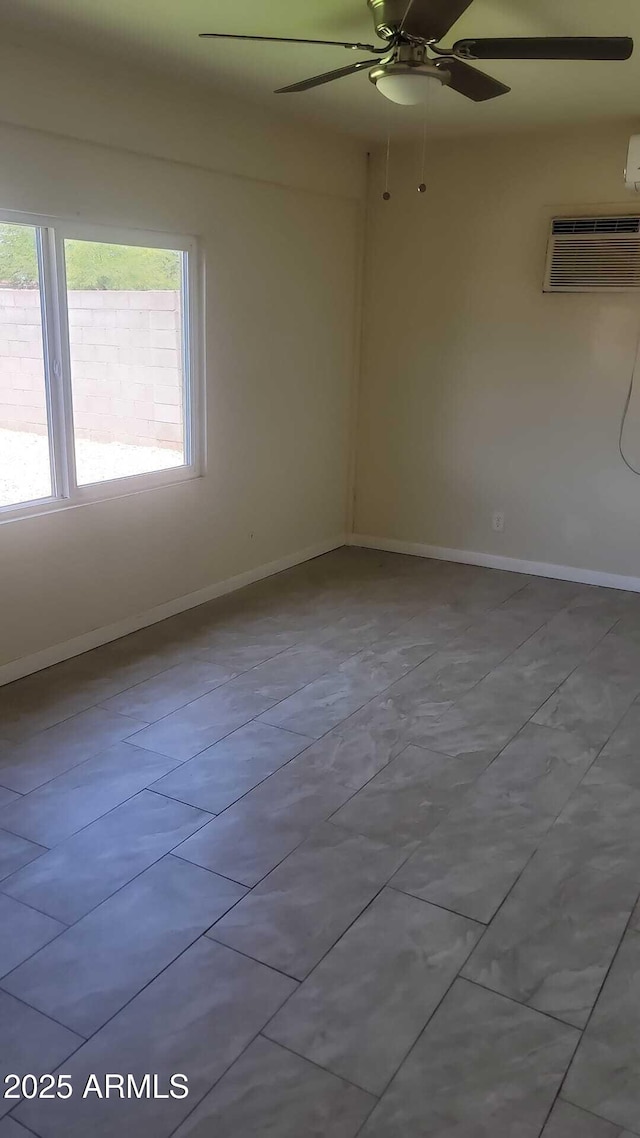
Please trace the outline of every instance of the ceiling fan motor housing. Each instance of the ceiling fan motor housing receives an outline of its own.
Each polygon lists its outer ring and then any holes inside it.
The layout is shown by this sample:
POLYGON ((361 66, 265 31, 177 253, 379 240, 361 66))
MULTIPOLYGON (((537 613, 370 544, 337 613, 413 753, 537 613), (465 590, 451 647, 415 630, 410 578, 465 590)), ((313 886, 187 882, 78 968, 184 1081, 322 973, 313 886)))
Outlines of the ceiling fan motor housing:
POLYGON ((377 85, 379 79, 387 75, 398 74, 409 75, 416 72, 438 80, 441 84, 445 84, 449 77, 440 61, 432 61, 428 59, 426 46, 422 44, 400 44, 391 50, 390 54, 373 67, 369 74, 370 81, 377 85))
POLYGON ((366 0, 373 15, 376 31, 382 38, 389 39, 400 29, 407 10, 407 0, 366 0))

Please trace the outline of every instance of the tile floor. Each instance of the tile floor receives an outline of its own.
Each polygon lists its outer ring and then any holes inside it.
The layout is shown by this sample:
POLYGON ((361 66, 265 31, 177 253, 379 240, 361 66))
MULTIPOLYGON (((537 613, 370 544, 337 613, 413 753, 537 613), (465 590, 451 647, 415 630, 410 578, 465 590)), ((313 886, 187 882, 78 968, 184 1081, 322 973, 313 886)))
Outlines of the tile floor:
POLYGON ((346 548, 0 690, 0 1074, 70 1076, 73 1096, 0 1101, 0 1138, 112 1138, 258 1138, 629 1138, 640 1130, 640 596, 561 582, 346 548), (169 1095, 171 1074, 188 1076, 189 1096, 169 1095), (104 1098, 104 1075, 134 1075, 136 1086, 114 1082, 104 1098))

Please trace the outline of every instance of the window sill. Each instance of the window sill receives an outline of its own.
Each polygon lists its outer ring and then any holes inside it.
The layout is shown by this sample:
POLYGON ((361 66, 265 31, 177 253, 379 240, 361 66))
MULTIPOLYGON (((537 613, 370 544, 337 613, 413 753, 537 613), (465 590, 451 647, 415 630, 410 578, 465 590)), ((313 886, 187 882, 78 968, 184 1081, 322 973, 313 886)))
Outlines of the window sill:
POLYGON ((79 487, 68 497, 41 499, 23 504, 0 507, 0 525, 13 521, 41 516, 90 504, 120 499, 202 478, 204 473, 193 466, 182 466, 152 473, 127 477, 79 487))

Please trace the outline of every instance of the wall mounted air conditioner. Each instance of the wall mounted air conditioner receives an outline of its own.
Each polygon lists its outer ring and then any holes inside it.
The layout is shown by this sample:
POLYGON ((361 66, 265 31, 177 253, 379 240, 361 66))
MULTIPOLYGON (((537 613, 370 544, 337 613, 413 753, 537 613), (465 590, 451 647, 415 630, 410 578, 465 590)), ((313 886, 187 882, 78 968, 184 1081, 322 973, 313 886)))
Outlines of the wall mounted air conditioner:
POLYGON ((543 288, 545 292, 631 292, 640 290, 640 216, 632 215, 554 218, 551 223, 543 288))

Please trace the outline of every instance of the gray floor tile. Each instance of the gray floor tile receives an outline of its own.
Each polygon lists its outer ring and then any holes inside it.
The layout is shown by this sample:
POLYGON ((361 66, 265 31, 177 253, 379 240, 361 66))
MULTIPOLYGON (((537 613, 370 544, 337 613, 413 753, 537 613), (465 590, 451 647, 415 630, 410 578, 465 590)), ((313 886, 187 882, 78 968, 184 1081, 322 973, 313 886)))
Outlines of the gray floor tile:
MULTIPOLYGON (((45 1138, 108 1137, 129 1129, 144 1138, 167 1138, 176 1125, 193 1134, 351 1135, 373 1105, 367 1088, 379 1090, 414 1044, 376 1114, 390 1133, 435 1138, 535 1138, 576 1133, 592 1138, 628 1138, 640 1129, 585 1103, 552 1102, 550 1069, 557 1031, 567 1040, 584 1024, 640 887, 640 764, 634 756, 640 705, 640 599, 637 594, 346 547, 0 689, 0 964, 10 969, 0 983, 82 1033, 97 1030, 76 1069, 190 1069, 194 1082, 190 1099, 28 1104, 33 1130, 45 1138), (453 1032, 439 1028, 452 991, 418 1034, 453 974, 462 932, 496 915, 470 958, 452 992, 480 992, 481 1010, 463 1003, 453 1032), (244 1083, 244 1064, 261 1048, 274 1077, 244 1083), (435 1056, 396 1099, 394 1089, 424 1047, 435 1056), (168 836, 177 810, 200 821, 212 817, 200 829, 168 836), (93 899, 99 906, 46 944, 38 941, 65 920, 84 912, 93 899), (20 880, 34 882, 34 908, 8 894, 20 880), (402 1101, 405 1114, 387 1125, 384 1104, 402 1101), (305 982, 267 1025, 294 983, 286 971, 305 982), (266 1042, 284 1023, 290 1038, 266 1042), (264 1034, 243 1056, 238 1053, 260 1029, 264 1034)), ((636 1110, 640 1067, 633 991, 613 1009, 603 1042, 591 1034, 608 989, 606 982, 587 1027, 597 1070, 586 1089, 636 1110)), ((22 1069, 40 1057, 27 1027, 22 1069)), ((640 901, 627 926, 640 940, 640 901)), ((53 1023, 28 1009, 33 1022, 53 1023)))
POLYGON ((354 1138, 375 1101, 370 1096, 265 1039, 258 1038, 248 1049, 176 1133, 175 1138, 239 1138, 256 1138, 270 1136, 284 1138, 354 1138))
POLYGON ((556 855, 548 855, 543 849, 537 853, 526 868, 465 967, 463 976, 579 1027, 585 1025, 627 924, 640 886, 627 878, 599 873, 588 866, 583 867, 556 855))
POLYGON ((274 702, 262 696, 236 688, 232 680, 132 736, 131 742, 182 761, 188 760, 252 719, 274 702))
POLYGON ((177 855, 248 886, 255 885, 305 839, 313 826, 326 820, 353 792, 342 784, 290 770, 288 764, 204 827, 174 850, 177 855))
POLYGON ((388 694, 400 705, 402 701, 409 710, 412 697, 434 702, 459 700, 507 657, 513 659, 512 653, 538 629, 545 616, 538 611, 531 612, 525 605, 523 612, 503 606, 474 621, 472 625, 449 643, 443 646, 421 665, 395 684, 388 694))
POLYGON ((244 894, 242 887, 169 855, 145 872, 7 976, 1 983, 4 988, 82 1035, 92 1034, 186 948, 244 894))
POLYGON ((591 613, 612 618, 614 623, 629 615, 630 610, 629 606, 636 603, 635 594, 620 590, 613 590, 594 586, 582 585, 578 596, 569 607, 571 612, 586 614, 591 613))
MULTIPOLYGON (((454 581, 455 602, 462 610, 477 616, 500 605, 509 598, 515 595, 524 587, 530 583, 531 578, 524 575, 487 569, 483 567, 472 567, 466 566, 467 573, 460 573, 457 586, 454 581)), ((440 570, 446 589, 446 593, 450 591, 453 578, 450 565, 443 563, 440 570)))
POLYGON ((373 646, 350 658, 333 671, 326 674, 267 711, 261 717, 264 721, 317 738, 323 735, 377 694, 385 689, 424 658, 424 647, 419 644, 396 645, 386 649, 373 646))
POLYGON ((389 761, 406 745, 386 738, 384 731, 379 732, 365 723, 346 726, 347 720, 305 750, 291 765, 292 769, 313 777, 322 777, 339 782, 353 790, 358 790, 389 763, 389 761))
POLYGON ((541 582, 531 582, 518 590, 497 606, 490 609, 475 620, 461 639, 469 635, 479 642, 501 647, 504 655, 511 653, 527 642, 565 607, 558 595, 554 597, 540 589, 541 582))
POLYGON ((563 1097, 584 1109, 634 1132, 640 1131, 640 934, 631 930, 626 935, 615 959, 580 1045, 563 1089, 563 1097))
POLYGON ((598 756, 597 769, 613 781, 629 785, 640 791, 640 749, 638 741, 640 737, 640 704, 635 702, 623 718, 598 756))
POLYGON ((582 742, 580 738, 568 732, 542 727, 529 722, 490 765, 478 781, 480 794, 495 795, 506 794, 514 804, 525 805, 541 815, 555 817, 587 774, 594 758, 595 750, 582 742))
POLYGON ((31 840, 52 847, 99 818, 174 768, 176 761, 122 741, 26 795, 17 797, 14 802, 0 810, 0 826, 31 840))
POLYGON ((99 703, 153 677, 185 660, 192 661, 200 657, 196 646, 186 638, 184 625, 181 635, 173 636, 167 634, 167 625, 175 628, 181 617, 176 617, 171 621, 142 629, 125 637, 109 643, 66 663, 68 684, 75 675, 74 683, 91 699, 91 704, 99 703))
POLYGON ((615 622, 615 616, 579 608, 575 610, 569 609, 557 614, 497 667, 490 681, 485 686, 495 692, 497 698, 499 693, 527 693, 534 702, 542 703, 591 653, 615 622))
POLYGON ((589 749, 567 733, 528 725, 479 778, 460 804, 442 821, 396 876, 393 886, 480 921, 489 922, 594 757, 589 749))
POLYGON ((364 704, 376 693, 376 685, 364 678, 336 671, 325 675, 279 703, 261 716, 262 721, 318 739, 342 720, 364 704))
POLYGON ((537 1138, 560 1085, 578 1039, 576 1030, 460 979, 445 998, 362 1131, 363 1138, 396 1138, 400 1134, 423 1138, 503 1138, 537 1138))
POLYGON ((543 1132, 541 1138, 626 1138, 619 1127, 596 1117, 562 1100, 558 1100, 543 1132))
POLYGON ((306 748, 312 741, 302 736, 263 723, 253 722, 240 728, 154 784, 153 790, 217 814, 224 810, 306 748))
POLYGON ((398 642, 388 635, 347 660, 338 669, 344 674, 369 683, 373 694, 382 691, 424 662, 431 653, 431 648, 420 638, 413 637, 406 642, 398 642))
MULTIPOLYGON (((49 1073, 76 1050, 83 1041, 78 1035, 5 992, 0 991, 0 1070, 3 1079, 6 1073, 49 1073)), ((0 1118, 17 1104, 0 1096, 0 1118)))
POLYGON ((0 883, 16 871, 48 852, 45 847, 4 830, 0 830, 0 883))
MULTIPOLYGON (((409 661, 414 668, 425 660, 453 635, 451 629, 436 626, 436 622, 432 620, 429 627, 413 620, 402 623, 380 639, 373 642, 370 649, 385 655, 394 649, 412 652, 409 661)), ((463 619, 465 624, 469 624, 469 618, 465 615, 463 619)), ((458 625, 462 619, 457 613, 456 620, 458 625)), ((409 615, 408 610, 404 615, 409 615)))
POLYGON ((432 584, 431 589, 423 594, 422 603, 417 602, 415 613, 394 631, 387 634, 388 638, 400 643, 421 643, 432 652, 465 630, 473 622, 473 616, 467 611, 458 607, 454 604, 439 603, 435 602, 435 591, 432 584))
POLYGON ((345 660, 375 643, 388 631, 388 627, 381 628, 376 621, 354 619, 333 615, 325 615, 324 620, 318 616, 316 626, 304 630, 301 641, 315 647, 327 648, 339 654, 345 660))
POLYGON ((77 920, 203 825, 209 815, 192 807, 149 791, 143 791, 2 882, 2 890, 17 899, 25 902, 68 924, 77 920))
POLYGON ((224 683, 235 675, 233 671, 203 659, 196 659, 178 664, 102 703, 108 709, 134 718, 142 722, 152 723, 204 695, 224 683))
POLYGON ((386 748, 389 759, 413 742, 430 749, 436 749, 423 742, 430 729, 453 707, 452 701, 437 697, 433 699, 423 693, 412 688, 403 691, 396 683, 380 696, 370 701, 354 714, 336 727, 335 734, 351 739, 359 732, 364 747, 372 746, 372 751, 381 752, 386 748))
POLYGON ((3 735, 15 743, 41 732, 94 706, 104 692, 103 684, 96 682, 96 669, 92 659, 95 653, 87 653, 78 657, 20 679, 0 689, 0 719, 3 735))
POLYGON ((640 688, 638 681, 638 671, 640 667, 640 640, 631 639, 618 633, 618 625, 615 625, 610 631, 597 645, 586 662, 586 667, 595 674, 599 674, 624 688, 638 692, 640 688))
POLYGON ((554 694, 534 717, 535 722, 580 733, 587 743, 597 746, 605 742, 627 710, 635 697, 637 690, 628 691, 614 683, 609 683, 599 676, 575 674, 554 694))
POLYGON ((572 582, 537 577, 528 579, 528 583, 511 595, 494 612, 507 611, 511 613, 526 613, 533 612, 542 616, 542 622, 548 622, 558 612, 564 609, 579 597, 581 586, 572 582))
POLYGON ((24 793, 29 792, 135 732, 141 727, 139 721, 95 706, 8 749, 0 755, 0 782, 9 788, 24 793))
POLYGON ((640 791, 627 785, 611 782, 596 763, 589 771, 558 817, 545 842, 546 848, 578 866, 590 866, 601 873, 627 877, 640 885, 640 833, 637 822, 640 811, 640 791))
POLYGON ((65 929, 65 925, 9 897, 0 895, 0 978, 6 974, 33 954, 65 929))
POLYGON ((587 661, 570 676, 535 716, 535 721, 577 732, 588 744, 599 745, 606 741, 640 691, 640 646, 630 645, 623 638, 610 634, 595 649, 587 661))
POLYGON ((270 874, 230 913, 209 931, 211 936, 299 979, 304 978, 388 880, 405 855, 402 851, 325 824, 270 874))
POLYGON ((275 701, 283 700, 299 689, 317 679, 325 673, 334 671, 344 659, 344 653, 321 645, 311 645, 303 643, 294 645, 268 660, 244 672, 235 685, 238 690, 245 690, 275 701))
MULTIPOLYGON (((399 628, 406 618, 392 611, 393 606, 389 606, 388 610, 381 616, 380 603, 369 604, 360 609, 352 595, 351 602, 343 603, 341 607, 330 605, 324 612, 319 609, 316 615, 313 628, 306 630, 303 636, 304 642, 325 647, 342 654, 345 659, 371 647, 399 628)), ((424 638, 420 635, 400 640, 403 645, 421 643, 424 638)))
POLYGON ((486 677, 479 686, 477 694, 488 704, 498 707, 508 707, 512 704, 527 711, 529 719, 551 695, 571 671, 574 662, 572 653, 568 651, 566 659, 555 655, 550 658, 543 653, 539 655, 532 649, 529 660, 525 658, 529 643, 506 659, 486 677))
POLYGON ((417 722, 410 728, 408 741, 456 757, 473 756, 487 765, 519 731, 531 716, 537 704, 526 696, 507 700, 497 699, 493 690, 484 686, 490 681, 490 675, 443 713, 432 718, 417 722))
POLYGON ((332 823, 356 832, 391 843, 409 843, 423 841, 476 779, 482 768, 475 758, 458 760, 410 745, 332 816, 332 823))
POLYGON ((381 893, 349 929, 265 1029, 267 1036, 374 1094, 379 1095, 394 1074, 480 936, 482 926, 388 888, 381 893))
POLYGON ((633 601, 625 606, 625 611, 619 614, 620 618, 615 627, 615 632, 617 636, 621 636, 637 644, 640 643, 640 614, 637 596, 635 593, 633 601))
POLYGON ((363 651, 379 641, 397 623, 385 621, 381 627, 378 621, 365 618, 343 616, 335 612, 328 612, 323 619, 319 615, 311 627, 305 627, 301 636, 301 643, 308 644, 314 648, 329 649, 342 657, 343 661, 363 651))
POLYGON ((478 637, 473 638, 469 632, 458 638, 454 644, 441 647, 421 665, 393 685, 388 694, 397 704, 409 710, 420 700, 442 702, 458 700, 484 677, 507 655, 508 649, 500 643, 496 645, 478 637))
POLYGON ((11 1117, 6 1116, 4 1119, 0 1120, 0 1138, 33 1138, 33 1132, 28 1131, 11 1117))
POLYGON ((67 1101, 25 1103, 18 1111, 20 1118, 44 1138, 112 1138, 115 1126, 120 1135, 130 1134, 140 1138, 165 1138, 186 1117, 295 987, 295 982, 206 938, 200 938, 63 1065, 65 1073, 70 1075, 76 1088, 82 1088, 92 1072, 100 1076, 113 1071, 131 1073, 139 1080, 147 1071, 157 1074, 164 1090, 174 1072, 186 1073, 190 1082, 188 1099, 96 1101, 94 1096, 83 1100, 79 1093, 67 1101))
POLYGON ((393 879, 394 887, 482 922, 489 922, 534 850, 540 834, 524 827, 525 813, 496 807, 491 818, 470 808, 466 811, 457 810, 437 828, 393 879))
POLYGON ((199 647, 209 660, 237 673, 242 673, 276 656, 281 652, 292 646, 296 639, 295 635, 287 631, 247 632, 228 632, 205 628, 193 637, 192 642, 199 647))

